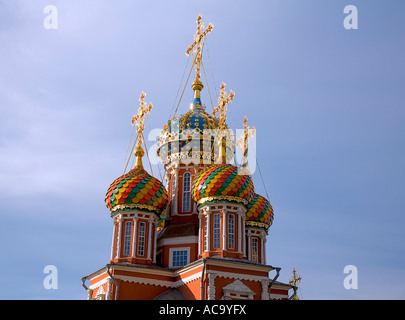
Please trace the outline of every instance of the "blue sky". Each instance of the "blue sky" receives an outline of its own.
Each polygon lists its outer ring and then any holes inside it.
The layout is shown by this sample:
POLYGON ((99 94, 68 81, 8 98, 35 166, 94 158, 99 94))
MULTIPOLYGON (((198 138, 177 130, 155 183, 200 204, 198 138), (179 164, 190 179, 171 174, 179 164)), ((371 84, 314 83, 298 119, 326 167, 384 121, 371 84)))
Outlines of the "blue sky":
MULTIPOLYGON (((283 0, 273 1, 155 1, 1 0, 0 8, 0 201, 2 256, 0 266, 0 299, 86 299, 80 278, 106 265, 110 256, 112 221, 104 204, 105 193, 111 182, 121 174, 131 133, 130 119, 137 109, 140 92, 145 91, 154 108, 146 124, 146 132, 164 126, 171 112, 187 61, 185 50, 192 41, 197 15, 202 13, 204 23, 212 22, 215 28, 208 38, 203 60, 214 103, 221 80, 236 93, 228 116, 231 127, 241 128, 244 115, 256 129, 257 158, 265 184, 256 170, 253 177, 257 193, 265 195, 265 187, 275 211, 275 219, 268 236, 267 260, 269 264, 282 268, 279 280, 287 282, 294 266, 303 279, 298 293, 302 299, 405 299, 404 206, 405 62, 405 4, 399 1, 283 0), (343 7, 352 4, 358 8, 359 29, 345 30, 343 7), (58 290, 46 290, 43 285, 45 265, 55 265, 58 269, 58 290), (345 265, 355 265, 358 269, 358 290, 346 290, 343 285, 345 265), (58 8, 58 30, 44 29, 44 7, 51 4, 58 8)), ((192 97, 192 90, 187 87, 177 114, 185 112, 192 97)), ((205 88, 201 99, 210 111, 209 96, 205 88)))

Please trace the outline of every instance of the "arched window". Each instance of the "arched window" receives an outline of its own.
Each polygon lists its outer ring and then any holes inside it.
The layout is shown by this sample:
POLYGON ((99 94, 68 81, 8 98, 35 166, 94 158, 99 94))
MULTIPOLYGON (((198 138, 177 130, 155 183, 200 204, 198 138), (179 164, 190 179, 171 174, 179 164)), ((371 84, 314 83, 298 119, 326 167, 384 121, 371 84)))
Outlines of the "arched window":
POLYGON ((186 172, 183 177, 183 200, 182 204, 183 208, 183 212, 187 212, 190 211, 191 205, 191 176, 190 172, 186 172))

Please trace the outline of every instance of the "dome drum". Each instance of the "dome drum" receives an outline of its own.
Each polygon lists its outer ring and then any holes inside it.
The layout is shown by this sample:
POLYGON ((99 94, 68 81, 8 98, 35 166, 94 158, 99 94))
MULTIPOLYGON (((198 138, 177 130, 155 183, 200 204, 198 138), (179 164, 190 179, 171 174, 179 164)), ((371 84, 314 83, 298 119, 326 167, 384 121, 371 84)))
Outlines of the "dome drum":
MULTIPOLYGON (((204 164, 211 164, 216 163, 218 157, 220 146, 219 140, 220 134, 218 127, 218 120, 205 112, 203 107, 199 108, 194 105, 192 109, 185 114, 171 120, 165 125, 157 141, 157 152, 164 164, 169 163, 174 160, 184 160, 188 159, 195 160, 202 160, 204 164)), ((232 160, 234 156, 234 136, 231 130, 224 130, 223 135, 226 142, 226 152, 228 161, 232 160)))

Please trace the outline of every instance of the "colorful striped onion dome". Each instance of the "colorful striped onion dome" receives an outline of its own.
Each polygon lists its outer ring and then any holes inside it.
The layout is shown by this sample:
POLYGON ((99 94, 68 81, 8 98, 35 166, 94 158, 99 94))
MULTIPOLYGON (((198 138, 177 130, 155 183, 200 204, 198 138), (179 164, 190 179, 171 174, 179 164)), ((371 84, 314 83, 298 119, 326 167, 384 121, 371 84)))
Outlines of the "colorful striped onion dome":
POLYGON ((192 199, 199 204, 210 202, 228 201, 242 203, 247 205, 253 197, 255 193, 254 186, 250 175, 246 175, 238 174, 240 169, 230 164, 217 164, 208 167, 199 173, 195 178, 192 189, 192 199))
POLYGON ((147 210, 153 212, 159 216, 166 209, 168 201, 167 191, 162 183, 144 170, 141 159, 144 153, 141 147, 136 149, 135 154, 137 157, 137 161, 134 169, 116 179, 110 186, 107 192, 105 200, 106 206, 110 209, 112 214, 116 211, 135 209, 147 210))
POLYGON ((274 214, 273 209, 269 201, 265 198, 259 194, 255 194, 253 198, 247 206, 246 219, 246 225, 251 226, 255 226, 264 228, 267 230, 272 224, 274 218, 274 214))

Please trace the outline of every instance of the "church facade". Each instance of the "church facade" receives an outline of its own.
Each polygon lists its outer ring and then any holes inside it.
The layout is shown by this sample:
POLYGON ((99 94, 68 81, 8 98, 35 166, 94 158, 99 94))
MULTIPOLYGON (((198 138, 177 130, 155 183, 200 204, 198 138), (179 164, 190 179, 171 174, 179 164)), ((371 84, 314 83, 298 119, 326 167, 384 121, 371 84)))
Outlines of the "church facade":
POLYGON ((200 69, 204 39, 212 29, 211 23, 204 31, 200 15, 197 21, 197 33, 186 54, 193 53, 193 63, 196 73, 192 86, 194 98, 188 111, 170 119, 164 127, 157 141, 157 153, 164 165, 166 185, 148 173, 143 166, 144 151, 142 147, 145 115, 152 111, 152 104, 146 105, 143 92, 140 99, 141 105, 133 121, 137 128, 137 138, 135 152, 136 162, 135 167, 112 182, 106 193, 105 202, 113 221, 111 255, 106 265, 82 279, 89 299, 114 300, 128 299, 139 300, 234 300, 257 300, 290 299, 290 291, 294 286, 277 281, 281 268, 270 265, 266 256, 266 237, 274 218, 273 209, 268 199, 256 193, 246 159, 248 142, 250 133, 245 120, 243 136, 236 142, 226 123, 227 105, 233 100, 234 92, 225 93, 225 84, 221 85, 218 106, 209 114, 201 101, 200 93, 204 86, 200 80, 200 69), (241 164, 232 163, 237 142, 242 146, 243 159, 241 164))

